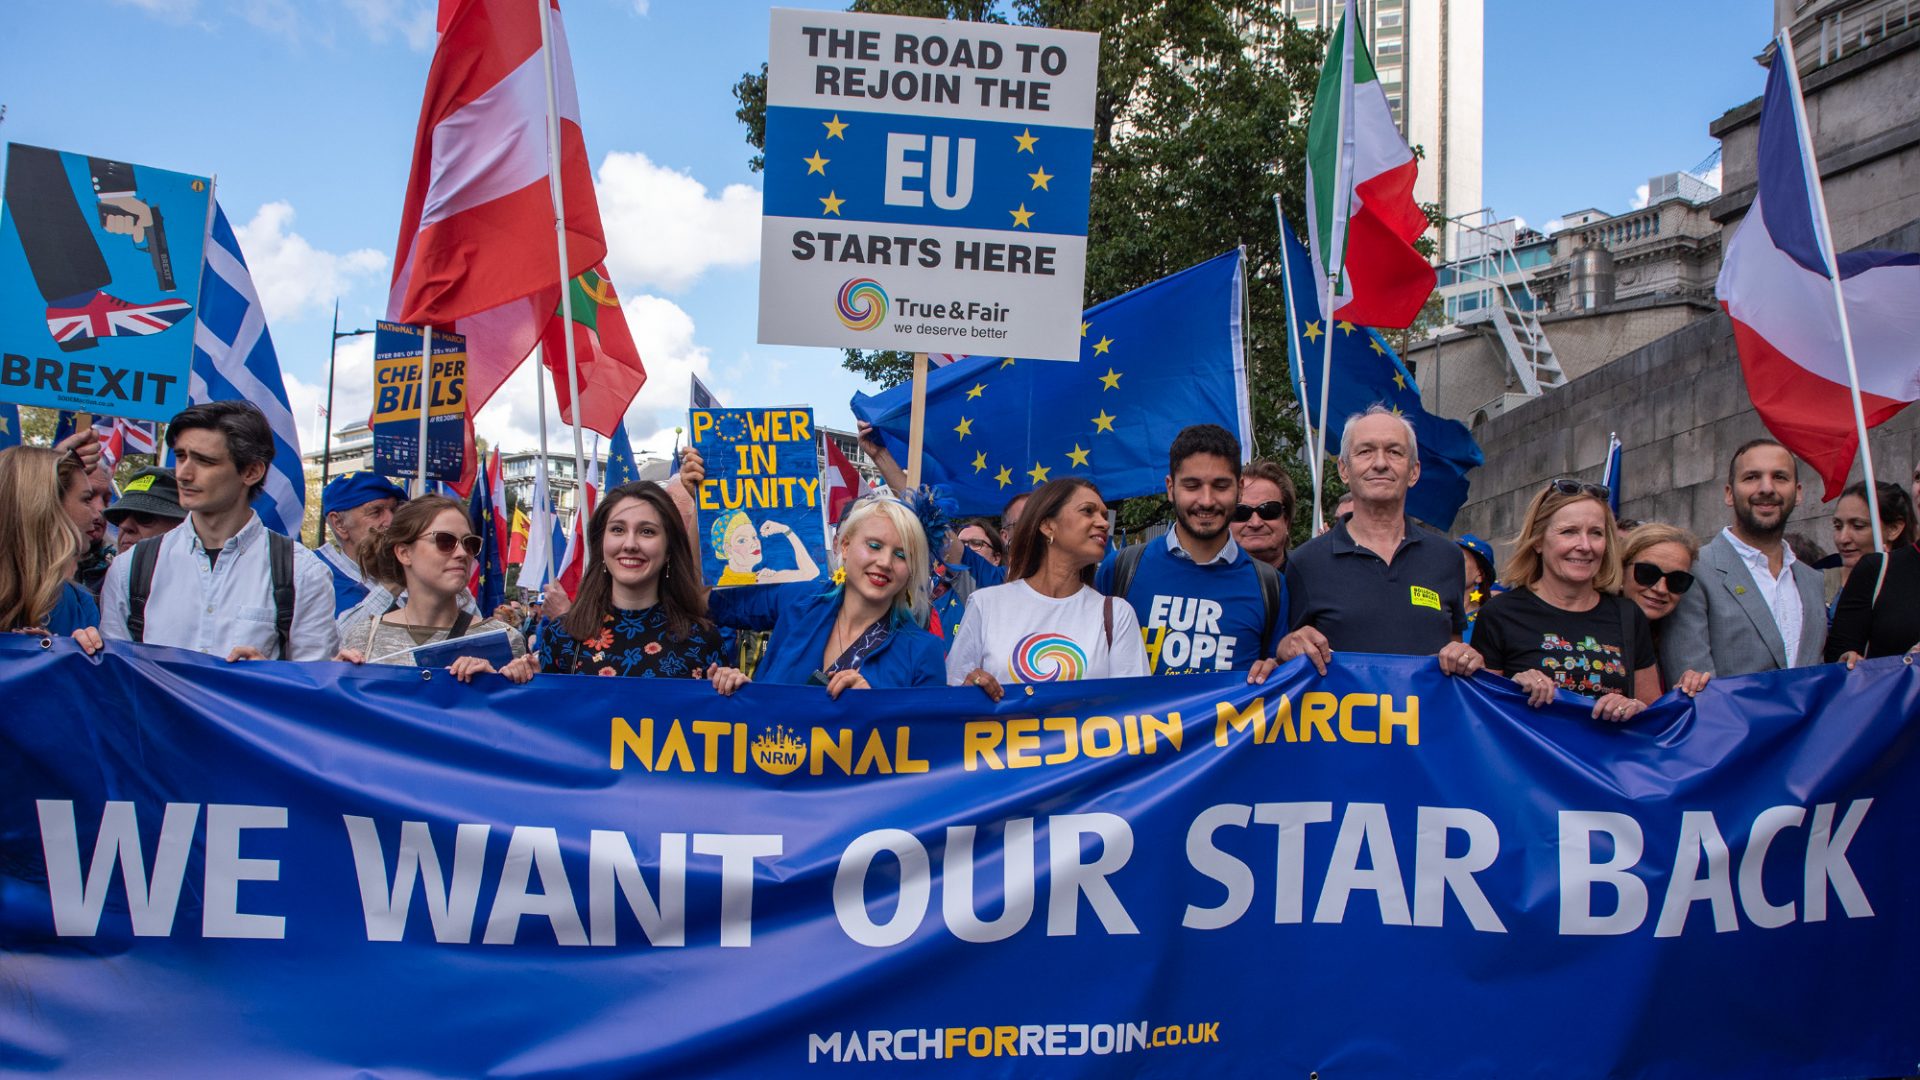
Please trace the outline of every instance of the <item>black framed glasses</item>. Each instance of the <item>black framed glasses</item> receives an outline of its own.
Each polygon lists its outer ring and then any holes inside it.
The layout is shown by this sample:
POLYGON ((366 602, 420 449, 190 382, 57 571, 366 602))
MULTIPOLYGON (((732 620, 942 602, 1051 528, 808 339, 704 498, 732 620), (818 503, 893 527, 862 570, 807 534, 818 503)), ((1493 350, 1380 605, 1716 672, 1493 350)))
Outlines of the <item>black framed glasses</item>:
POLYGON ((1269 500, 1256 505, 1238 504, 1232 514, 1232 520, 1237 523, 1245 523, 1257 515, 1264 521, 1272 521, 1289 517, 1290 513, 1289 507, 1281 500, 1269 500))
POLYGON ((982 554, 991 554, 994 550, 994 545, 988 540, 984 538, 968 538, 961 541, 965 546, 982 554))
POLYGON ((474 534, 461 535, 443 531, 430 531, 422 534, 420 539, 431 541, 437 551, 443 555, 451 555, 457 547, 464 550, 469 556, 478 557, 484 544, 481 536, 474 534))
POLYGON ((1677 596, 1688 591, 1695 581, 1694 575, 1685 570, 1665 571, 1655 564, 1637 560, 1630 566, 1635 582, 1642 587, 1650 588, 1665 578, 1668 591, 1677 596))
POLYGON ((1548 481, 1548 489, 1560 494, 1570 496, 1586 495, 1605 501, 1610 497, 1610 490, 1607 486, 1564 477, 1548 481))

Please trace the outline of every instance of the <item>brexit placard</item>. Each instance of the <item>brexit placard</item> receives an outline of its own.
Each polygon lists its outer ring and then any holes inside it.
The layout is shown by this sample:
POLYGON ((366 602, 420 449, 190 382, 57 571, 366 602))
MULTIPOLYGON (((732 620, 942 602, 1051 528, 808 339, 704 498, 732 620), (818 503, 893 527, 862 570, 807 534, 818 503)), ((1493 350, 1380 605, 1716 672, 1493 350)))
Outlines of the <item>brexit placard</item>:
MULTIPOLYGON (((386 476, 411 476, 419 474, 420 366, 424 344, 422 327, 379 320, 376 324, 374 376, 375 394, 372 427, 374 435, 374 471, 386 476)), ((433 362, 429 374, 427 476, 429 480, 457 481, 462 473, 464 440, 466 338, 461 335, 436 331, 433 340, 433 362)))
POLYGON ((1099 38, 1094 34, 956 21, 779 9, 773 10, 767 94, 759 340, 765 343, 1077 360, 1079 355, 1099 38))
POLYGON ((0 401, 147 420, 167 420, 187 405, 204 241, 214 196, 212 180, 112 159, 9 143, 0 232, 0 401))
POLYGON ((802 582, 822 578, 825 559, 825 532, 821 509, 821 477, 812 410, 807 408, 690 410, 692 445, 704 458, 705 474, 697 499, 704 579, 718 586, 802 582))

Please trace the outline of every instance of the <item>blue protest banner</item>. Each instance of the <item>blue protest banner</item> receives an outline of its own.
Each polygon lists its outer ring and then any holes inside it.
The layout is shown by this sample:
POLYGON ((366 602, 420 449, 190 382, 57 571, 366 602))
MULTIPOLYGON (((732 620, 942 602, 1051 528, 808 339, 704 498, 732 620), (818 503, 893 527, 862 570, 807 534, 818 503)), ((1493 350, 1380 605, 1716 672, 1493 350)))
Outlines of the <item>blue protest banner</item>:
POLYGON ((9 143, 3 205, 0 209, 0 400, 149 420, 166 420, 186 406, 201 278, 200 265, 214 194, 209 179, 114 160, 9 143))
POLYGON ((541 675, 525 686, 398 669, 222 660, 115 642, 101 655, 0 635, 0 699, 33 722, 0 726, 0 1059, 16 1070, 83 1075, 780 1075, 833 1065, 1047 1076, 1899 1076, 1920 1059, 1920 935, 1920 673, 1897 658, 1716 681, 1695 700, 1672 694, 1626 726, 1597 725, 1573 697, 1533 710, 1505 679, 1444 677, 1431 659, 1338 654, 1324 679, 1296 661, 1256 688, 1231 675, 1036 685, 995 705, 971 689, 854 692, 830 703, 820 688, 751 685, 729 698, 696 681, 653 680, 642 705, 626 681, 541 675))
POLYGON ((821 474, 812 410, 803 408, 689 410, 691 445, 703 455, 706 472, 697 500, 704 578, 717 586, 809 581, 825 576, 825 528, 821 508, 821 474))
POLYGON ((1095 34, 981 22, 957 22, 864 13, 775 9, 772 14, 766 91, 765 192, 758 340, 771 343, 1078 360, 1089 208, 1099 38, 1095 34))
MULTIPOLYGON (((375 396, 371 426, 374 434, 374 471, 387 476, 417 476, 419 469, 419 423, 420 363, 424 347, 422 327, 378 320, 376 327, 374 362, 375 396)), ((429 395, 427 460, 428 480, 455 481, 461 478, 464 455, 466 337, 461 335, 436 331, 433 340, 433 364, 429 374, 429 395)))

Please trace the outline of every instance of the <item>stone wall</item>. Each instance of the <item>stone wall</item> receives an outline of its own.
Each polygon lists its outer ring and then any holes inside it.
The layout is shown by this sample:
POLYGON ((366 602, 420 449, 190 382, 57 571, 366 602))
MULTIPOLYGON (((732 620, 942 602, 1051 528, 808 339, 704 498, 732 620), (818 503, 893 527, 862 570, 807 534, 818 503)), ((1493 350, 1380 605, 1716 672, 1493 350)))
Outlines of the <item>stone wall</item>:
MULTIPOLYGON (((1730 513, 1724 505, 1725 471, 1733 451, 1745 441, 1768 434, 1751 404, 1727 317, 1715 313, 1488 422, 1475 432, 1488 463, 1471 475, 1471 498, 1455 523, 1455 532, 1473 532, 1494 542, 1504 560, 1528 502, 1546 481, 1563 475, 1599 480, 1611 431, 1623 439, 1623 517, 1674 523, 1705 537, 1728 522, 1730 513)), ((1920 407, 1909 408, 1872 432, 1871 443, 1880 479, 1907 484, 1920 457, 1920 407)), ((1830 552, 1832 504, 1822 503, 1821 483, 1802 465, 1803 496, 1790 530, 1805 533, 1830 552)), ((1920 220, 1862 246, 1920 251, 1920 220)), ((1861 478, 1858 463, 1851 479, 1861 478)))

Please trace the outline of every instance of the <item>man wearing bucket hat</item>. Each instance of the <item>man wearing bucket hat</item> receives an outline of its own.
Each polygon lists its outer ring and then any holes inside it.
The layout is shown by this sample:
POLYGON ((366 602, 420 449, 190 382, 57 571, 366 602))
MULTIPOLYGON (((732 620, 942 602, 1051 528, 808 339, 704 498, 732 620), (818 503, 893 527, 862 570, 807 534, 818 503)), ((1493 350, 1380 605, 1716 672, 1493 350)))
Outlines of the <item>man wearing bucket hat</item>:
POLYGON ((321 546, 317 552, 332 571, 337 617, 367 598, 372 583, 366 580, 358 561, 359 547, 363 540, 375 530, 387 527, 396 508, 408 498, 405 491, 386 478, 370 471, 357 471, 344 474, 330 481, 322 493, 322 512, 331 541, 321 546))
POLYGON ((120 499, 104 511, 104 516, 118 531, 120 550, 129 550, 140 540, 163 535, 186 519, 187 511, 180 506, 177 481, 171 469, 150 466, 134 474, 122 489, 120 499))
POLYGON ((1495 592, 1504 591, 1496 582, 1497 573, 1494 550, 1489 542, 1470 532, 1456 538, 1456 543, 1462 550, 1466 576, 1465 609, 1467 613, 1467 626, 1462 640, 1470 642, 1480 606, 1495 592))

